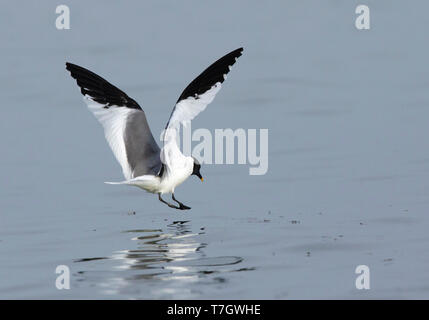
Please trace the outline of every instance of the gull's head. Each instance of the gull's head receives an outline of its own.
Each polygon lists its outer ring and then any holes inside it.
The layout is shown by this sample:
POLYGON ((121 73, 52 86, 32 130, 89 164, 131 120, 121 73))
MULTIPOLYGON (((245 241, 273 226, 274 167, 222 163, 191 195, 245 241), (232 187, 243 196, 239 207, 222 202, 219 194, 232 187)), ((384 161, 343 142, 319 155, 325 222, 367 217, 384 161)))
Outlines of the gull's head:
POLYGON ((196 159, 192 157, 194 161, 193 167, 193 171, 191 175, 195 175, 202 181, 204 180, 200 172, 201 166, 201 165, 196 159))

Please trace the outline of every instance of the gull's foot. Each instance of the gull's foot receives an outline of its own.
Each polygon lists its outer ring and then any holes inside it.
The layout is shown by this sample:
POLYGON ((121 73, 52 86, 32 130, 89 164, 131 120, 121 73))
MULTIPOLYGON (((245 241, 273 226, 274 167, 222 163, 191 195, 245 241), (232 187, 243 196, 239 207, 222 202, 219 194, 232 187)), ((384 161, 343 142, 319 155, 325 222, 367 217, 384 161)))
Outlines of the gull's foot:
POLYGON ((175 198, 174 193, 172 193, 172 199, 179 205, 178 209, 183 210, 187 210, 191 209, 191 208, 185 205, 179 201, 175 198))
POLYGON ((192 208, 190 207, 189 207, 181 203, 180 202, 180 206, 179 209, 182 210, 188 210, 192 208))

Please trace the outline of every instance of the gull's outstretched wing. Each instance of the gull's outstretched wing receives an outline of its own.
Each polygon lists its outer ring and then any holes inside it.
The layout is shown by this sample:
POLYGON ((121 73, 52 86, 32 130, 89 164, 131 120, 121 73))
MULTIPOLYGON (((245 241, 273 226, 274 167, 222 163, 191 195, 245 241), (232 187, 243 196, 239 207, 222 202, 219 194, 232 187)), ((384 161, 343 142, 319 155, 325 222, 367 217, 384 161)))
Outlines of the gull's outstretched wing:
MULTIPOLYGON (((239 48, 229 53, 218 60, 211 65, 205 70, 187 86, 180 96, 172 112, 164 132, 164 148, 169 144, 169 153, 173 149, 177 151, 176 137, 181 124, 185 126, 210 104, 219 90, 231 68, 231 67, 242 54, 244 48, 239 48)), ((168 162, 168 154, 162 155, 164 163, 168 162)))
POLYGON ((94 73, 82 67, 70 63, 66 63, 66 68, 76 80, 79 87, 89 108, 103 126, 106 139, 115 156, 122 168, 124 176, 127 180, 144 175, 157 175, 161 167, 160 154, 160 150, 151 132, 144 112, 135 100, 131 98, 125 93, 102 78, 94 73))

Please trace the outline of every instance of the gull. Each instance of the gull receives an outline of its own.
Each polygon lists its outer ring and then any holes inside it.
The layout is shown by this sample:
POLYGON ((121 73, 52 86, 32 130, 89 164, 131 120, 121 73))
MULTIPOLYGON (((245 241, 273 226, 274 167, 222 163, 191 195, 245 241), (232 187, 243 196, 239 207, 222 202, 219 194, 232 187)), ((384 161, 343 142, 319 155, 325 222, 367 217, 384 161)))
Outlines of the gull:
POLYGON ((122 169, 126 181, 118 182, 105 182, 111 184, 122 184, 136 186, 153 194, 157 194, 160 201, 172 208, 186 210, 191 209, 176 199, 174 194, 175 188, 186 180, 189 176, 194 175, 204 181, 200 172, 201 164, 193 157, 183 155, 177 143, 177 139, 181 125, 186 126, 213 101, 232 66, 242 54, 244 48, 239 48, 222 57, 207 68, 185 88, 178 99, 162 134, 163 148, 159 147, 153 136, 146 118, 145 113, 138 103, 124 92, 96 74, 80 66, 67 62, 66 67, 79 86, 87 106, 104 128, 105 137, 122 169), (172 193, 172 199, 177 205, 163 200, 162 195, 172 193))

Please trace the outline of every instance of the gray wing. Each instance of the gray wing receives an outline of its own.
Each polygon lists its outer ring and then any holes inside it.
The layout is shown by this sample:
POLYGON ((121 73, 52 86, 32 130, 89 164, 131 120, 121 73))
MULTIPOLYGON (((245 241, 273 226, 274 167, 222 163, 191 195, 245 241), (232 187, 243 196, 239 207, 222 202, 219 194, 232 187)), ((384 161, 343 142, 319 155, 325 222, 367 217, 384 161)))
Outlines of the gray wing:
POLYGON ((132 178, 148 174, 157 175, 161 169, 160 150, 159 146, 155 141, 148 125, 144 112, 134 112, 128 116, 125 129, 124 139, 128 162, 132 170, 132 178))
POLYGON ((77 82, 89 108, 103 126, 106 139, 121 167, 124 175, 127 180, 143 175, 157 175, 161 167, 160 153, 160 149, 152 135, 144 112, 135 100, 129 97, 126 93, 122 91, 91 71, 76 65, 70 63, 66 63, 66 69, 70 71, 72 76, 77 82))

